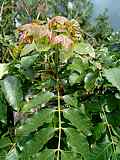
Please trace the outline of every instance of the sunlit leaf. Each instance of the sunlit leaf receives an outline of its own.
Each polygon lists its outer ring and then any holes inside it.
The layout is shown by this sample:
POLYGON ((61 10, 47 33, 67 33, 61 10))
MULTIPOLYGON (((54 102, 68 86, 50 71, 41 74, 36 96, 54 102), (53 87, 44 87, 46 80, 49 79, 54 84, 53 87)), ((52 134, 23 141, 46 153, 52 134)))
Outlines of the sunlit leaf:
POLYGON ((1 83, 2 90, 8 102, 15 110, 20 109, 20 108, 22 104, 23 99, 22 86, 20 81, 17 77, 13 76, 8 76, 2 80, 1 83))
POLYGON ((71 85, 74 85, 76 83, 80 83, 81 79, 81 76, 80 75, 76 73, 72 73, 69 77, 69 81, 71 85))
POLYGON ((22 110, 25 111, 30 111, 30 109, 34 108, 41 105, 41 104, 45 104, 50 100, 53 98, 54 94, 50 92, 44 92, 46 93, 42 92, 44 93, 41 92, 41 93, 32 98, 29 102, 24 105, 22 110))
POLYGON ((112 85, 118 89, 120 92, 120 75, 119 77, 120 73, 120 68, 119 67, 117 68, 113 68, 104 70, 104 75, 111 84, 112 82, 112 85))
POLYGON ((63 95, 63 98, 66 104, 70 105, 71 106, 77 107, 78 103, 78 101, 76 97, 73 97, 69 95, 65 95, 64 97, 63 95))
POLYGON ((17 148, 14 148, 10 150, 6 156, 6 160, 18 160, 18 155, 16 149, 17 148))
POLYGON ((33 43, 25 45, 23 49, 21 51, 21 56, 23 56, 27 55, 31 52, 35 50, 36 50, 36 46, 34 42, 33 43))
POLYGON ((0 78, 1 80, 3 76, 7 74, 8 74, 8 64, 6 63, 0 63, 0 78))
POLYGON ((75 46, 74 51, 81 55, 88 55, 93 58, 95 58, 95 52, 92 46, 88 43, 80 42, 82 43, 79 43, 75 46))

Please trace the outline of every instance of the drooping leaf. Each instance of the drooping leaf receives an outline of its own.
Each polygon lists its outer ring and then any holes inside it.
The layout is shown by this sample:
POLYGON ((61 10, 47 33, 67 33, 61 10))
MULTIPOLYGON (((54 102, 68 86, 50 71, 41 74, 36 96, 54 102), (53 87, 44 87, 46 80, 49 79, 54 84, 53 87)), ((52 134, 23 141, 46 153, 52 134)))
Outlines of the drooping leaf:
POLYGON ((13 76, 8 76, 2 80, 1 83, 1 87, 4 94, 8 102, 15 110, 20 109, 22 103, 23 97, 21 82, 20 81, 17 77, 13 76))
POLYGON ((87 137, 83 135, 83 134, 72 128, 68 128, 64 129, 64 130, 67 137, 67 142, 69 147, 73 149, 71 150, 76 153, 78 153, 82 155, 82 157, 86 157, 86 155, 89 151, 89 145, 87 141, 87 137))
POLYGON ((0 78, 1 80, 3 76, 7 74, 8 74, 8 64, 6 63, 0 63, 0 78))
POLYGON ((30 133, 34 131, 39 127, 43 125, 44 123, 48 123, 52 121, 53 115, 53 110, 49 109, 45 109, 39 112, 34 114, 33 117, 32 117, 26 120, 28 121, 24 122, 26 123, 22 125, 18 128, 17 127, 16 134, 18 138, 19 136, 21 140, 21 136, 23 139, 23 137, 28 135, 30 133))
POLYGON ((41 131, 36 132, 34 136, 27 142, 25 144, 23 147, 22 151, 20 156, 21 160, 25 159, 29 159, 29 157, 31 157, 35 155, 37 152, 38 154, 38 151, 42 149, 44 145, 48 142, 48 140, 52 138, 54 134, 55 130, 54 128, 44 128, 40 130, 41 131))
POLYGON ((120 92, 120 75, 119 77, 120 73, 120 68, 119 67, 117 68, 113 68, 104 70, 104 75, 111 84, 112 82, 112 85, 118 89, 120 92))
POLYGON ((35 158, 37 160, 54 160, 55 156, 55 154, 54 150, 49 150, 51 149, 47 150, 49 149, 45 150, 44 150, 37 154, 35 158))
POLYGON ((39 105, 40 107, 41 104, 45 104, 50 100, 53 98, 54 94, 50 92, 41 92, 41 93, 32 98, 29 102, 24 105, 22 110, 24 111, 28 111, 33 108, 37 107, 39 105))
POLYGON ((81 113, 80 112, 78 109, 75 109, 72 108, 64 110, 64 113, 63 114, 65 118, 69 120, 72 124, 74 126, 80 131, 87 133, 86 134, 90 132, 91 123, 90 120, 85 114, 81 113))

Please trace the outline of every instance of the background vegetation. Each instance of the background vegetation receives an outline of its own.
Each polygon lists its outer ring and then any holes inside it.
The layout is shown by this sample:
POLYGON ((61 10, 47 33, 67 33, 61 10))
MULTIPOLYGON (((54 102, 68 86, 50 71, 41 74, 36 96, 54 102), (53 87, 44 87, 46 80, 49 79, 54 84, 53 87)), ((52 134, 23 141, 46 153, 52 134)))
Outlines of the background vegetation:
POLYGON ((0 3, 0 89, 0 159, 11 160, 71 160, 120 160, 120 106, 120 46, 120 34, 113 31, 109 24, 105 13, 97 17, 96 24, 91 24, 89 19, 92 12, 93 6, 89 0, 83 0, 68 1, 58 0, 57 2, 53 0, 40 1, 34 0, 22 0, 18 1, 6 0, 1 0, 0 3))

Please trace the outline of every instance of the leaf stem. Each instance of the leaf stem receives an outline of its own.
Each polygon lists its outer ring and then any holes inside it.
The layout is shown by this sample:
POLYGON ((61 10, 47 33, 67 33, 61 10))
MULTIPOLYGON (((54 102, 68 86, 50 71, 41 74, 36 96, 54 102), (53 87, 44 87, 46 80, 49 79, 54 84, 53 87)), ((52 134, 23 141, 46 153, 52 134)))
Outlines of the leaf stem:
MULTIPOLYGON (((113 152, 115 153, 115 145, 114 141, 111 130, 110 126, 108 122, 106 114, 104 108, 102 106, 102 110, 105 118, 105 121, 107 125, 110 136, 113 148, 113 152)), ((116 155, 115 154, 115 156, 116 156, 116 155)))
POLYGON ((57 160, 59 160, 60 155, 60 151, 61 139, 61 111, 60 102, 60 98, 59 85, 59 79, 57 79, 57 83, 58 85, 57 89, 58 101, 58 109, 59 123, 59 134, 58 145, 57 152, 58 150, 57 154, 58 152, 57 156, 57 160))

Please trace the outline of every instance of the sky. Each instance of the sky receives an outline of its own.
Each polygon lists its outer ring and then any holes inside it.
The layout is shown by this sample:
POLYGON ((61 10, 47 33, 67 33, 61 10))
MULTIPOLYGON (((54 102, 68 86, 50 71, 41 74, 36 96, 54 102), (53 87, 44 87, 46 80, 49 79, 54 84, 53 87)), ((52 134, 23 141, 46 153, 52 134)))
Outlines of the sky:
POLYGON ((94 20, 96 16, 103 12, 104 12, 104 11, 107 7, 108 11, 109 20, 112 26, 116 31, 119 30, 120 30, 120 0, 91 0, 94 4, 93 18, 94 20))

